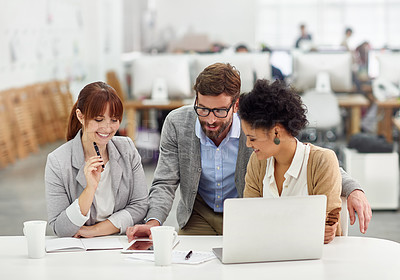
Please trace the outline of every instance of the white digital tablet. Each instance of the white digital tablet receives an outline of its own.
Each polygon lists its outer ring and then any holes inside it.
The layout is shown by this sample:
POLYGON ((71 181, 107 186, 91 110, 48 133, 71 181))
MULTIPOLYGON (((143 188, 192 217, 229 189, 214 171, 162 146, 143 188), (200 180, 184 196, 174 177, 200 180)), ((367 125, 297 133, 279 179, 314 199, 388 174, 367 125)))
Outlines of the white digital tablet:
MULTIPOLYGON (((130 242, 126 247, 121 250, 121 253, 153 253, 153 242, 151 239, 147 238, 138 238, 140 239, 135 239, 130 242)), ((177 237, 173 245, 173 249, 179 243, 179 239, 177 237)))

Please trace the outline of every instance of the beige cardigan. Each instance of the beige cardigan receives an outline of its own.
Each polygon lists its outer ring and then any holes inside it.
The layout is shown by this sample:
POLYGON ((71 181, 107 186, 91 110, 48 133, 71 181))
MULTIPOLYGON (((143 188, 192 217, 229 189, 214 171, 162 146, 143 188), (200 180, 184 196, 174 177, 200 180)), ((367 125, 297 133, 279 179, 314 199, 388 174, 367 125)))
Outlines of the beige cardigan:
MULTIPOLYGON (((309 195, 326 195, 327 199, 326 220, 326 224, 331 224, 340 220, 341 200, 340 196, 341 194, 342 181, 337 158, 334 151, 309 144, 310 146, 310 153, 307 168, 307 182, 309 195)), ((256 155, 254 152, 250 158, 245 179, 244 197, 263 197, 263 182, 266 172, 267 160, 258 160, 256 155)), ((337 229, 336 235, 341 235, 340 222, 337 229)))

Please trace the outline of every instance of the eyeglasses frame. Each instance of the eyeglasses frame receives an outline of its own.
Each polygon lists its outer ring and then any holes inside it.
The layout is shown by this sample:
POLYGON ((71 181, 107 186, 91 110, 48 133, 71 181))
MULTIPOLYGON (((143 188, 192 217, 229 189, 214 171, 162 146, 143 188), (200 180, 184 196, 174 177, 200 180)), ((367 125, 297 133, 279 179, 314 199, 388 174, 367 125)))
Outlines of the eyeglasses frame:
POLYGON ((213 113, 215 117, 220 118, 222 119, 227 117, 230 110, 236 101, 237 99, 236 97, 228 108, 214 108, 212 109, 204 107, 200 107, 196 105, 197 101, 198 101, 198 97, 196 96, 195 102, 194 105, 194 109, 197 115, 201 117, 208 117, 211 112, 213 113), (220 117, 215 114, 215 110, 222 110, 226 111, 226 116, 224 117, 220 117), (203 116, 203 115, 198 114, 197 109, 199 109, 208 110, 208 114, 203 116))

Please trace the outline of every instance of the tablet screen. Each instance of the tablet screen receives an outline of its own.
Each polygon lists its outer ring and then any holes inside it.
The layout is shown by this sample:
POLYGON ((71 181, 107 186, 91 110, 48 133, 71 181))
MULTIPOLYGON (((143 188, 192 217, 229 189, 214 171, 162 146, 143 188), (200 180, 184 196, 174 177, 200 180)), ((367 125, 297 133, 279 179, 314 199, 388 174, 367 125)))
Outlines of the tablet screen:
POLYGON ((127 246, 127 247, 122 250, 121 252, 124 253, 129 253, 148 252, 153 252, 153 242, 151 239, 145 238, 139 238, 141 239, 136 239, 131 241, 127 246))
MULTIPOLYGON (((142 253, 140 252, 147 253, 152 253, 154 249, 153 248, 153 242, 151 239, 147 238, 139 238, 141 239, 136 239, 131 241, 121 252, 124 253, 142 253)), ((179 239, 177 237, 174 241, 173 248, 179 243, 179 239)))
POLYGON ((132 243, 131 241, 130 246, 127 247, 126 250, 153 250, 153 242, 150 240, 136 240, 136 241, 132 243))

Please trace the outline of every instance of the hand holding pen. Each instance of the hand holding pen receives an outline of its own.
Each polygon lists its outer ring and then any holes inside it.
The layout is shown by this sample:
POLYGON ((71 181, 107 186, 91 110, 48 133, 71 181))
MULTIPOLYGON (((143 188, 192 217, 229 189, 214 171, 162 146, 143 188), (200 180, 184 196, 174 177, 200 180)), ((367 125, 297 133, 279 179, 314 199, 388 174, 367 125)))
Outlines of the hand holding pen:
MULTIPOLYGON (((100 156, 98 157, 102 158, 98 147, 96 143, 97 142, 93 142, 94 148, 96 152, 97 156, 100 156)), ((104 162, 102 165, 103 170, 101 171, 103 171, 105 167, 104 162)))

